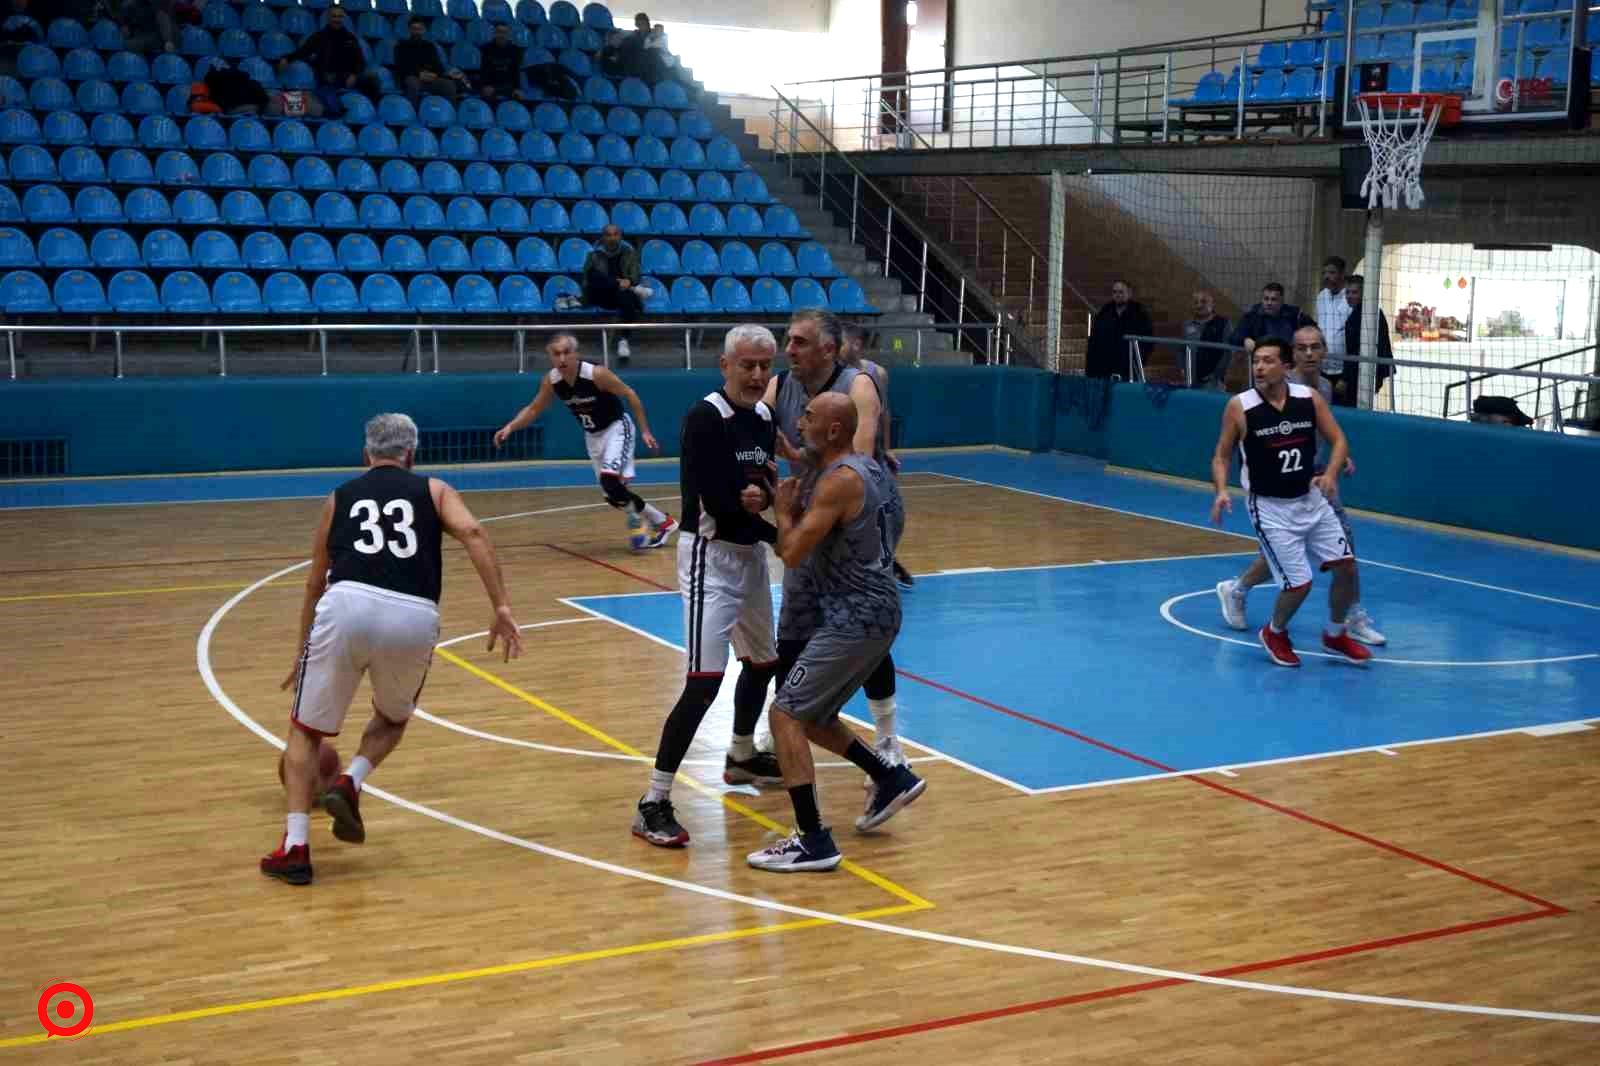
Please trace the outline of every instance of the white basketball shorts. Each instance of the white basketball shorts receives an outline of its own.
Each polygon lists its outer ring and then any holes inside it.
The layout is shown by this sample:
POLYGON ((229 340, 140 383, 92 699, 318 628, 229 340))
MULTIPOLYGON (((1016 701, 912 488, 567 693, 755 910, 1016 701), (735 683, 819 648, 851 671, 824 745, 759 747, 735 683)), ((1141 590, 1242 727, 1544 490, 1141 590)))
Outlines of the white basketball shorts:
POLYGON ((603 430, 595 433, 585 433, 586 446, 597 476, 613 475, 630 482, 636 476, 634 463, 636 440, 635 424, 629 415, 625 415, 603 430))
POLYGON ((317 603, 312 629, 302 654, 300 674, 291 714, 292 721, 310 734, 337 736, 363 675, 370 675, 373 709, 391 722, 404 723, 412 715, 425 680, 439 632, 439 610, 431 601, 356 582, 342 581, 329 586, 317 603))
POLYGON ((1353 550, 1345 527, 1324 495, 1313 486, 1304 496, 1288 499, 1251 494, 1248 498, 1249 513, 1267 563, 1280 587, 1289 588, 1310 584, 1313 580, 1312 561, 1324 570, 1336 562, 1353 557, 1353 550))
POLYGON ((683 605, 685 628, 686 671, 691 677, 724 674, 731 640, 737 659, 764 666, 776 661, 769 568, 764 545, 744 546, 684 534, 679 537, 677 548, 678 578, 683 605))

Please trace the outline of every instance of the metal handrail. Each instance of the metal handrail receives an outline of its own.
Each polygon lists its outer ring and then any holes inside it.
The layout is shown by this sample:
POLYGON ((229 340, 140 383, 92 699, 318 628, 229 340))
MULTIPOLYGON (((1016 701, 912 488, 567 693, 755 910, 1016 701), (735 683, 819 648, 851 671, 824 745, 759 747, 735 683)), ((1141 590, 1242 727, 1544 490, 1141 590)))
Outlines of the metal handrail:
MULTIPOLYGON (((1507 372, 1500 370, 1489 370, 1475 375, 1470 373, 1460 381, 1448 383, 1444 389, 1442 417, 1449 417, 1449 402, 1452 391, 1459 387, 1467 388, 1469 394, 1472 385, 1492 377, 1500 376, 1507 372)), ((1600 343, 1586 345, 1579 348, 1529 361, 1506 370, 1524 370, 1531 367, 1541 366, 1549 362, 1600 349, 1600 343)))
MULTIPOLYGON (((817 138, 819 163, 819 189, 825 189, 826 163, 830 153, 850 173, 858 187, 863 186, 886 203, 892 203, 891 198, 850 160, 825 133, 800 110, 796 104, 774 85, 775 107, 787 108, 790 119, 790 154, 793 159, 798 139, 794 119, 803 124, 817 138)), ((930 248, 945 267, 961 279, 962 290, 958 298, 963 304, 968 287, 996 314, 993 325, 1009 339, 1013 329, 1005 324, 1001 302, 966 267, 959 259, 937 242, 914 220, 902 216, 900 222, 923 244, 924 286, 926 279, 926 253, 930 248)), ((885 272, 889 269, 892 249, 889 244, 893 236, 886 232, 884 254, 885 272)), ((774 151, 777 149, 778 123, 774 114, 774 151)), ((854 210, 854 200, 852 206, 852 229, 854 210)))

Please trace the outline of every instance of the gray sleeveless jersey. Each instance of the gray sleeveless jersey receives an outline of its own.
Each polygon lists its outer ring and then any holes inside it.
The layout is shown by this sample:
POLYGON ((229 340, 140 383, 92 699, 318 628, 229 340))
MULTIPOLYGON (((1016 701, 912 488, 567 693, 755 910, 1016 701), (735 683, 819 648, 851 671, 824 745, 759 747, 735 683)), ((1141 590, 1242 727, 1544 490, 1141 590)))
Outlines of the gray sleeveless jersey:
POLYGON ((831 632, 849 636, 893 638, 901 626, 901 602, 892 567, 895 546, 891 528, 897 500, 891 476, 881 465, 866 456, 851 453, 821 471, 824 476, 843 466, 857 473, 865 490, 861 511, 853 518, 837 525, 821 541, 811 555, 812 572, 824 624, 831 632))
MULTIPOLYGON (((804 386, 791 370, 783 375, 778 388, 775 402, 772 406, 778 429, 796 449, 803 448, 798 422, 813 395, 807 392, 804 386)), ((860 371, 838 364, 833 376, 820 391, 830 391, 848 395, 851 384, 860 371)), ((791 461, 791 472, 803 477, 807 465, 800 461, 791 461)))
POLYGON ((885 384, 886 374, 885 368, 870 360, 862 359, 858 369, 872 380, 876 387, 880 404, 879 425, 874 441, 873 459, 884 467, 893 479, 894 474, 886 462, 890 429, 890 415, 885 384))

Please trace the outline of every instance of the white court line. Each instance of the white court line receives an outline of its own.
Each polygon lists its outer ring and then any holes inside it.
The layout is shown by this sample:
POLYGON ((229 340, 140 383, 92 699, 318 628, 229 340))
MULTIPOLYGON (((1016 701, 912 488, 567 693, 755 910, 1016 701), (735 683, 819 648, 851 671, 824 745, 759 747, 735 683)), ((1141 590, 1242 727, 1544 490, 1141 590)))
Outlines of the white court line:
MULTIPOLYGON (((1402 659, 1374 656, 1370 662, 1391 665, 1440 667, 1503 667, 1545 665, 1600 659, 1600 653, 1580 653, 1564 656, 1511 660, 1482 660, 1458 661, 1402 659)), ((1172 612, 1173 606, 1182 601, 1197 597, 1215 595, 1215 589, 1204 589, 1199 591, 1176 595, 1164 601, 1160 608, 1160 615, 1172 625, 1193 634, 1218 641, 1256 649, 1260 647, 1257 642, 1210 632, 1178 620, 1172 612)), ((1298 654, 1345 662, 1344 656, 1298 648, 1298 654)))
MULTIPOLYGON (((937 475, 953 480, 1119 514, 1229 536, 1254 542, 1256 537, 1217 527, 1168 518, 992 482, 948 474, 941 473, 937 475)), ((1359 556, 1357 562, 1363 565, 1373 565, 1538 600, 1593 610, 1600 610, 1600 605, 1554 598, 1516 589, 1485 584, 1434 572, 1410 568, 1359 556)))
POLYGON ((1372 750, 1378 753, 1386 756, 1397 757, 1399 753, 1387 747, 1377 747, 1372 750))
MULTIPOLYGON (((666 877, 588 857, 501 832, 406 799, 369 784, 362 791, 401 808, 496 841, 609 874, 755 908, 928 942, 1151 977, 1295 997, 1474 1015, 1600 1025, 1600 1015, 1541 1011, 1368 995, 1298 986, 1278 985, 1196 974, 933 932, 789 905, 666 877)), ((285 744, 242 710, 221 687, 210 664, 210 643, 217 628, 230 611, 259 587, 308 565, 309 560, 288 566, 240 590, 211 615, 196 640, 196 666, 209 692, 231 717, 276 748, 285 744)))

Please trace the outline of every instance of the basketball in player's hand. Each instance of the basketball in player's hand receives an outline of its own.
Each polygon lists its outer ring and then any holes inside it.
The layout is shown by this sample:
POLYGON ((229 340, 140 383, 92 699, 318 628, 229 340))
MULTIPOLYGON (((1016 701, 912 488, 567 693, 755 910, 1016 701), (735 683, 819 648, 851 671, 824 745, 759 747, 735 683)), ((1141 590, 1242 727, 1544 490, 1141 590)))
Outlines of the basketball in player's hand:
MULTIPOLYGON (((317 777, 314 783, 314 793, 319 794, 330 788, 342 770, 342 764, 339 754, 333 744, 327 740, 320 740, 317 754, 317 777)), ((278 764, 278 774, 281 785, 285 783, 285 755, 281 752, 278 764)))

